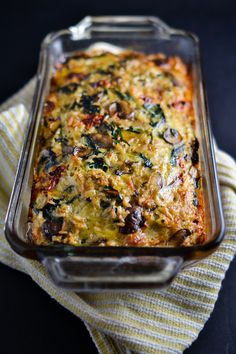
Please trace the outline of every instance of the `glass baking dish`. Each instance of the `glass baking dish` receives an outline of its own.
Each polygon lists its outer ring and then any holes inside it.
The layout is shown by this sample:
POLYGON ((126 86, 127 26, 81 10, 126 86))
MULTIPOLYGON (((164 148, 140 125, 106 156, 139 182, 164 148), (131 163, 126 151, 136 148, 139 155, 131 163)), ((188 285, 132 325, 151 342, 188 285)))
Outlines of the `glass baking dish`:
POLYGON ((13 250, 22 256, 40 260, 46 267, 53 280, 57 285, 68 289, 80 291, 105 289, 160 288, 168 285, 180 269, 193 263, 211 254, 219 245, 223 238, 224 232, 224 222, 215 162, 214 151, 200 64, 199 44, 196 36, 188 32, 171 28, 156 17, 130 16, 90 16, 84 18, 78 25, 48 35, 43 41, 40 56, 36 87, 28 126, 6 219, 5 228, 6 237, 13 250), (79 50, 84 50, 96 42, 101 42, 148 53, 162 52, 168 55, 179 55, 189 68, 193 79, 194 108, 197 122, 197 130, 196 134, 200 143, 200 160, 203 178, 203 187, 205 203, 206 223, 208 239, 205 244, 192 247, 170 247, 166 248, 154 247, 79 247, 63 245, 38 246, 27 243, 26 239, 28 210, 30 201, 35 150, 44 100, 49 90, 50 79, 54 64, 66 57, 71 56, 79 50))

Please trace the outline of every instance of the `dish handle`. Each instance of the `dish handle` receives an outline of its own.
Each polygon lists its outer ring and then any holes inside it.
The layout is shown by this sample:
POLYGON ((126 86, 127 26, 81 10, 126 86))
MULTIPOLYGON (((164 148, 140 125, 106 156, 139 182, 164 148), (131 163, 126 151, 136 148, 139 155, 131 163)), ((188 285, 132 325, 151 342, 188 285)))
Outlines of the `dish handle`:
POLYGON ((157 17, 151 16, 86 16, 77 24, 69 28, 70 31, 74 40, 77 40, 85 38, 89 38, 91 34, 96 35, 101 35, 108 34, 112 36, 119 34, 119 36, 126 35, 124 36, 129 36, 135 33, 136 35, 138 34, 149 37, 153 34, 163 38, 167 37, 176 31, 167 25, 167 24, 157 17))
POLYGON ((48 271, 52 279, 57 286, 75 291, 91 291, 113 289, 158 289, 166 287, 175 277, 183 264, 183 260, 180 256, 172 257, 140 256, 112 257, 92 257, 88 256, 68 257, 54 257, 50 256, 43 259, 42 262, 48 271))

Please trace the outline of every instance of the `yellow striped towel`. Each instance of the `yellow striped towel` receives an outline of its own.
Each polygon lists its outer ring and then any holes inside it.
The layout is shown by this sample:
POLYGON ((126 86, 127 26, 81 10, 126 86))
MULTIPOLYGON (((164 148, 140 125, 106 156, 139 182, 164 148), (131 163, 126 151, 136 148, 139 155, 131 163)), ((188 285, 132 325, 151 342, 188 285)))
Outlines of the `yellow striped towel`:
POLYGON ((0 187, 0 260, 10 266, 26 273, 62 305, 84 321, 100 353, 145 353, 149 354, 166 353, 180 353, 194 341, 212 312, 225 273, 236 251, 236 166, 234 160, 226 154, 217 149, 216 153, 226 225, 226 237, 218 250, 212 255, 192 268, 182 271, 167 290, 157 291, 141 291, 94 293, 86 293, 81 295, 56 288, 52 283, 42 265, 36 261, 28 260, 19 256, 12 251, 6 241, 3 232, 3 222, 20 148, 24 126, 27 120, 27 110, 30 104, 35 82, 31 81, 26 87, 0 107, 1 111, 6 110, 0 116, 0 161, 1 165, 0 178, 1 183, 0 187), (14 104, 14 108, 7 109, 14 104))

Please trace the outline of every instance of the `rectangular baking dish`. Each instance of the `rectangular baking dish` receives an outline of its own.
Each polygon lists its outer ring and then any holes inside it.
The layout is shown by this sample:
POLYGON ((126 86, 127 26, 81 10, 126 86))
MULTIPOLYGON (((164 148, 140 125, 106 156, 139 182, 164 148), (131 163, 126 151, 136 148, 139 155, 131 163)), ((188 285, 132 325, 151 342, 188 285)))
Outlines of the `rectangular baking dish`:
POLYGON ((197 261, 209 255, 218 247, 224 236, 224 223, 214 153, 210 124, 202 78, 200 63, 199 43, 195 35, 184 31, 171 28, 156 17, 118 16, 85 17, 78 25, 48 35, 43 42, 41 48, 36 87, 27 130, 6 218, 5 229, 6 237, 13 250, 22 256, 39 260, 44 264, 55 283, 59 286, 74 290, 124 289, 139 288, 160 288, 168 285, 180 269, 197 261), (192 75, 193 81, 194 108, 197 122, 197 129, 196 134, 200 143, 200 160, 203 178, 203 188, 205 203, 206 223, 208 239, 204 245, 189 247, 154 248, 150 247, 77 247, 64 245, 38 246, 27 243, 26 237, 28 212, 31 192, 34 157, 44 101, 49 90, 50 80, 54 64, 66 57, 71 56, 80 50, 85 50, 91 45, 98 42, 105 42, 113 45, 146 53, 156 53, 161 52, 167 55, 178 55, 187 65, 192 75))

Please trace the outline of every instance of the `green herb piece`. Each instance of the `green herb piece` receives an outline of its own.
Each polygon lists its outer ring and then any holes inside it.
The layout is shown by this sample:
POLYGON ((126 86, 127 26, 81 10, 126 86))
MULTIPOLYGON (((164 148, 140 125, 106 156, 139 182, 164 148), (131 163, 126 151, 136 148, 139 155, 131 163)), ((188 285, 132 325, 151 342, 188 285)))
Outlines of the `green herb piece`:
POLYGON ((103 190, 106 194, 106 196, 112 199, 115 199, 118 203, 122 202, 122 199, 118 191, 110 186, 107 186, 103 188, 103 190))
POLYGON ((143 154, 141 153, 138 155, 143 159, 144 165, 144 166, 148 168, 152 168, 153 166, 152 162, 143 154))
POLYGON ((104 171, 105 173, 108 169, 108 166, 103 159, 104 158, 99 158, 97 157, 93 159, 93 162, 90 162, 89 165, 90 168, 100 169, 104 171))
POLYGON ((69 83, 69 84, 62 87, 58 88, 58 92, 61 92, 65 94, 69 94, 74 93, 77 89, 79 85, 78 83, 69 83))
POLYGON ((65 204, 70 204, 74 202, 76 200, 80 198, 80 195, 76 195, 74 196, 70 199, 65 202, 65 204))
POLYGON ((111 71, 110 73, 109 68, 105 70, 106 69, 98 68, 96 71, 97 73, 103 75, 107 75, 111 74, 111 71))
POLYGON ((153 127, 159 126, 167 121, 166 120, 163 110, 159 104, 145 103, 143 107, 147 110, 149 115, 151 119, 150 125, 153 127))
POLYGON ((110 206, 111 202, 106 200, 101 200, 100 202, 100 206, 104 209, 108 208, 110 206))
POLYGON ((138 134, 139 134, 143 131, 139 128, 137 128, 130 126, 132 127, 130 127, 127 129, 125 130, 128 131, 132 132, 138 134))
POLYGON ((113 90, 116 95, 122 100, 131 100, 132 98, 132 97, 129 92, 125 91, 127 92, 124 93, 116 89, 113 90))
POLYGON ((80 100, 80 106, 84 108, 83 109, 84 113, 89 114, 94 114, 99 113, 99 107, 95 105, 94 104, 94 100, 96 99, 97 95, 88 96, 88 95, 83 94, 80 100))
POLYGON ((127 144, 128 146, 129 144, 128 142, 124 140, 122 133, 122 129, 114 124, 115 123, 111 123, 108 127, 111 132, 112 137, 115 141, 116 144, 120 142, 118 141, 121 141, 127 144))
POLYGON ((195 207, 197 207, 199 204, 198 199, 196 193, 193 193, 193 201, 192 202, 195 207))
POLYGON ((183 143, 182 145, 178 147, 171 150, 170 161, 171 165, 175 167, 177 164, 177 158, 180 154, 181 153, 183 152, 184 148, 185 145, 183 143))
POLYGON ((75 101, 72 103, 64 105, 63 110, 66 111, 74 110, 80 108, 80 104, 76 101, 75 101))
POLYGON ((70 185, 64 189, 64 192, 69 193, 71 193, 75 188, 75 186, 74 185, 70 185))
POLYGON ((41 209, 40 209, 42 212, 44 219, 52 220, 56 218, 58 218, 53 215, 53 214, 56 209, 60 203, 61 200, 64 200, 62 199, 55 199, 53 200, 55 204, 52 204, 48 203, 41 209))
POLYGON ((85 135, 82 136, 84 136, 86 140, 86 144, 95 152, 93 153, 97 155, 100 152, 97 145, 96 144, 92 138, 89 134, 85 135))
POLYGON ((58 137, 60 138, 55 138, 55 141, 58 142, 59 142, 66 145, 67 143, 68 145, 68 139, 63 137, 58 137))
POLYGON ((200 177, 192 179, 194 180, 194 187, 195 189, 199 189, 201 185, 200 177))
POLYGON ((44 168, 46 172, 52 167, 58 164, 57 157, 55 153, 50 149, 52 148, 48 148, 48 149, 44 151, 42 156, 39 162, 39 169, 42 165, 46 166, 44 168))

